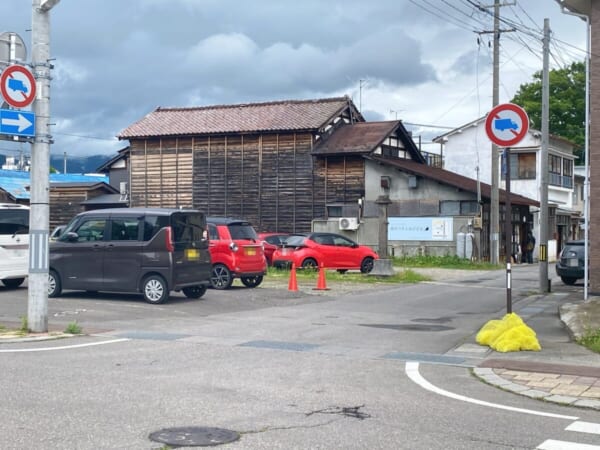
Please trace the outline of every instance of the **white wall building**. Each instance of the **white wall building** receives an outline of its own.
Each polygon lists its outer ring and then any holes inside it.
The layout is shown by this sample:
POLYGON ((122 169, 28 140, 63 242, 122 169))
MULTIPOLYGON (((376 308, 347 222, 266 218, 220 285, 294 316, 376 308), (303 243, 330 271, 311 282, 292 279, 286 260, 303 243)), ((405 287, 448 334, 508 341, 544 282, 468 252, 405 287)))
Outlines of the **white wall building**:
MULTIPOLYGON (((575 230, 579 228, 580 210, 574 202, 574 175, 575 157, 573 153, 574 144, 567 140, 556 136, 550 136, 548 154, 548 192, 549 216, 548 257, 553 260, 565 241, 573 237, 575 230)), ((492 145, 485 131, 485 117, 481 118, 449 132, 434 139, 441 147, 444 169, 491 184, 492 145)), ((511 192, 539 201, 541 185, 541 132, 530 129, 521 142, 510 150, 511 192)), ((533 231, 539 243, 538 211, 534 212, 533 231)), ((501 156, 499 154, 500 188, 505 187, 501 156)))

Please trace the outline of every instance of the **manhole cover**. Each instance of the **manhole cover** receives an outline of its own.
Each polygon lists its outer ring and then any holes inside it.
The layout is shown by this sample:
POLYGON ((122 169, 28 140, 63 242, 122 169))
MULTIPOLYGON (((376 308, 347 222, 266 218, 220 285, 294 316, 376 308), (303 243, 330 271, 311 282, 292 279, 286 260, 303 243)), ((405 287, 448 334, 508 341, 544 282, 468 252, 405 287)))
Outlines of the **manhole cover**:
POLYGON ((238 440, 240 436, 236 431, 226 429, 207 427, 179 427, 177 428, 168 428, 151 433, 148 437, 153 441, 158 442, 177 447, 186 446, 214 446, 232 442, 238 440))

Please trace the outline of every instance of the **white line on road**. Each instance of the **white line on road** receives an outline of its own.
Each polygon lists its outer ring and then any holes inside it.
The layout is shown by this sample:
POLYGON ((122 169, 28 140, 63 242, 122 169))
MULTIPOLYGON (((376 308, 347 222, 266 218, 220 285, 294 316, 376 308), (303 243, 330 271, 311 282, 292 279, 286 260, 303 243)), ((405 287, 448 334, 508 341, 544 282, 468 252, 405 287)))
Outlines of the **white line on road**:
POLYGON ((419 371, 419 363, 410 361, 406 363, 405 370, 408 377, 414 382, 423 388, 437 394, 450 398, 483 406, 510 411, 535 415, 570 420, 577 420, 579 417, 562 415, 520 408, 512 407, 504 405, 492 403, 472 398, 450 392, 437 387, 433 385, 423 378, 419 371))
POLYGON ((34 352, 47 351, 58 350, 79 348, 86 347, 108 344, 122 342, 130 340, 124 337, 123 339, 117 339, 106 341, 92 343, 69 345, 71 346, 46 347, 37 348, 15 349, 0 349, 0 353, 6 353, 29 352, 34 352))
POLYGON ((573 442, 554 440, 547 440, 535 448, 541 450, 600 450, 600 446, 579 443, 573 442))
POLYGON ((586 422, 580 421, 576 421, 569 425, 566 429, 568 431, 582 432, 586 433, 595 434, 600 434, 600 424, 596 423, 586 422))

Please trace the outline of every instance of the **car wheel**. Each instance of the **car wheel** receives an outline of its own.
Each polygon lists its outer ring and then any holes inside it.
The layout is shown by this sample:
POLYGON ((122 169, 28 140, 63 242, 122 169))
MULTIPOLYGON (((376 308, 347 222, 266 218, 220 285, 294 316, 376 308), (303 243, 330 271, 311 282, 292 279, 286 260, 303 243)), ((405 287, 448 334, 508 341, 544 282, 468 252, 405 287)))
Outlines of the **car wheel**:
POLYGON ((48 297, 52 298, 57 297, 61 294, 62 290, 61 282, 60 277, 56 271, 50 269, 48 277, 48 297))
POLYGON ((368 257, 364 258, 361 264, 360 269, 361 273, 369 273, 372 271, 374 263, 374 259, 371 257, 368 257))
POLYGON ((263 280, 263 276, 254 276, 250 277, 241 277, 241 281, 246 287, 253 288, 259 286, 263 280))
POLYGON ((199 285, 195 286, 192 286, 183 288, 182 291, 187 298, 193 299, 197 299, 202 297, 205 293, 207 289, 208 288, 204 285, 199 285))
POLYGON ((317 261, 315 259, 311 258, 308 258, 303 261, 301 266, 303 269, 307 269, 316 270, 318 267, 317 261))
POLYGON ((564 284, 569 285, 573 285, 576 283, 577 279, 578 278, 568 277, 564 277, 565 276, 561 277, 561 281, 562 280, 564 284))
POLYGON ((169 295, 168 287, 165 281, 161 276, 157 275, 150 275, 143 280, 142 286, 142 290, 145 301, 152 304, 159 304, 165 302, 169 295))
POLYGON ((24 282, 24 278, 15 278, 11 279, 3 279, 2 282, 7 288, 13 289, 17 288, 24 282))
POLYGON ((212 271, 211 280, 211 284, 214 289, 224 290, 229 288, 233 282, 233 278, 231 272, 225 265, 221 264, 214 264, 212 271))

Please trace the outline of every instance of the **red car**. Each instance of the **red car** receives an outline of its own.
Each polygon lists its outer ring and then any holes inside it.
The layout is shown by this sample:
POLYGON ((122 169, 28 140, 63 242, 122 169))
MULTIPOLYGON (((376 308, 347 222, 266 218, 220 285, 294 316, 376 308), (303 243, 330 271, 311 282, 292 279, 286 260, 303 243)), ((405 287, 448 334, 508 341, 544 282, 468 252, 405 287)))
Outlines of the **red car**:
POLYGON ((258 233, 258 238, 263 241, 264 252, 266 260, 268 265, 272 265, 272 256, 275 250, 283 245, 284 241, 291 235, 289 233, 267 232, 258 233))
POLYGON ((214 289, 228 289, 235 278, 239 278, 246 287, 254 288, 261 284, 267 269, 262 243, 259 239, 254 229, 249 222, 239 219, 216 217, 206 217, 209 237, 209 249, 212 263, 211 284, 214 289))
POLYGON ((346 237, 338 234, 330 233, 315 232, 304 235, 294 235, 287 239, 284 247, 275 250, 272 257, 273 265, 280 268, 290 268, 293 262, 297 268, 319 268, 322 263, 324 268, 335 269, 341 272, 352 269, 358 269, 363 273, 371 272, 374 260, 379 257, 370 247, 358 244, 346 237))

